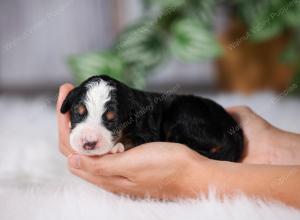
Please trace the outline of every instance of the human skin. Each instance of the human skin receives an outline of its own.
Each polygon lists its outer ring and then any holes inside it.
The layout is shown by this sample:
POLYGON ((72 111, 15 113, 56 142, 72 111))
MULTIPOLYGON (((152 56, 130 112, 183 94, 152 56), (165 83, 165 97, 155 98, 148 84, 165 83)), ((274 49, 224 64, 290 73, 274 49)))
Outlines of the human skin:
POLYGON ((69 168, 72 173, 100 187, 117 194, 124 194, 139 197, 147 196, 160 199, 194 198, 201 194, 207 194, 209 187, 215 188, 220 197, 231 195, 237 192, 241 192, 247 195, 281 201, 289 205, 300 208, 300 192, 299 188, 300 178, 300 135, 286 132, 274 127, 257 115, 247 107, 233 107, 226 110, 239 122, 244 131, 245 139, 245 151, 241 163, 211 160, 200 155, 184 145, 174 143, 158 142, 144 144, 122 153, 91 157, 77 154, 72 150, 69 144, 69 114, 61 114, 59 110, 62 103, 68 92, 74 87, 70 84, 64 84, 60 89, 57 105, 57 114, 59 134, 59 144, 61 152, 68 157, 69 168))

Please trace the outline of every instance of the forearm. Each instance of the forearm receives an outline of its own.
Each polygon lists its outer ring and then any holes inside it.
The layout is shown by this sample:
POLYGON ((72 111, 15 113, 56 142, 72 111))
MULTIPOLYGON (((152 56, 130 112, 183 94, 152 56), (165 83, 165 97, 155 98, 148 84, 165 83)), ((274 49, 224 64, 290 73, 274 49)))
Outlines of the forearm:
POLYGON ((298 151, 293 152, 300 158, 300 134, 298 134, 277 129, 276 132, 273 137, 274 143, 275 141, 274 145, 276 145, 284 148, 292 148, 298 151))
POLYGON ((249 196, 278 200, 292 206, 300 208, 300 193, 299 189, 300 181, 300 166, 286 166, 264 165, 259 165, 241 164, 226 162, 216 162, 213 169, 216 173, 214 176, 213 181, 216 188, 221 194, 221 195, 230 193, 241 192, 249 196))

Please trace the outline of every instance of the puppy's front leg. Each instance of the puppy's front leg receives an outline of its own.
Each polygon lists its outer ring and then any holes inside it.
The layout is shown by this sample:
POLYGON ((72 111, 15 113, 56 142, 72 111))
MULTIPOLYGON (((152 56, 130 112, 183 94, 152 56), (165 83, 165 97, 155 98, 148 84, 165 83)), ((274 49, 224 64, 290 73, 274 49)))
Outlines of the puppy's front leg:
POLYGON ((122 143, 118 143, 110 150, 110 154, 111 152, 112 154, 124 152, 125 149, 123 144, 122 143))

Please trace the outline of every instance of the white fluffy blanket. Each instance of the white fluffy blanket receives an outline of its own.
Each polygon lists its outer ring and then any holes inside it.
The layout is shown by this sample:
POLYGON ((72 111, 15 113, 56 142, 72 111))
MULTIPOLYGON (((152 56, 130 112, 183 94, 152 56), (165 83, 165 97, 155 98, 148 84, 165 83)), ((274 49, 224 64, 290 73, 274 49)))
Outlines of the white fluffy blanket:
MULTIPOLYGON (((49 104, 54 102, 54 97, 44 97, 36 99, 22 99, 14 97, 1 97, 0 98, 0 113, 1 117, 0 134, 0 220, 29 219, 54 220, 63 219, 131 219, 221 219, 268 219, 272 220, 281 219, 300 219, 300 212, 282 204, 274 202, 266 202, 241 196, 221 201, 217 200, 212 192, 208 199, 199 199, 191 201, 165 202, 152 201, 148 200, 134 201, 128 198, 116 196, 84 182, 68 173, 65 158, 58 153, 55 115, 53 106, 49 104)), ((267 94, 247 98, 239 96, 218 96, 213 98, 225 106, 240 104, 248 104, 274 124, 288 130, 300 133, 300 120, 299 116, 300 102, 296 99, 288 99, 267 94)))

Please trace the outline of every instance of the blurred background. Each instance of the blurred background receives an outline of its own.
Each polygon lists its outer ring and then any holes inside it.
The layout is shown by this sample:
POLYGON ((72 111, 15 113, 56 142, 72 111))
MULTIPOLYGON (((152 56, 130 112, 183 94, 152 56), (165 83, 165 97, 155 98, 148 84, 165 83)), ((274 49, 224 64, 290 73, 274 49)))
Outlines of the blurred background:
POLYGON ((55 93, 59 85, 64 82, 78 83, 92 75, 102 73, 108 74, 135 87, 151 90, 162 91, 178 83, 180 84, 179 92, 205 93, 228 92, 249 95, 264 91, 279 93, 294 85, 289 94, 297 94, 299 77, 300 49, 299 43, 300 11, 300 2, 295 0, 286 1, 280 0, 267 1, 263 0, 258 1, 226 0, 221 1, 211 0, 98 0, 81 1, 77 0, 51 0, 47 1, 29 0, 0 0, 0 93, 5 94, 28 94, 55 93))

